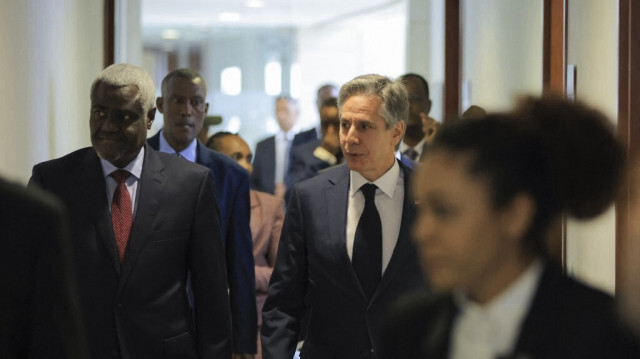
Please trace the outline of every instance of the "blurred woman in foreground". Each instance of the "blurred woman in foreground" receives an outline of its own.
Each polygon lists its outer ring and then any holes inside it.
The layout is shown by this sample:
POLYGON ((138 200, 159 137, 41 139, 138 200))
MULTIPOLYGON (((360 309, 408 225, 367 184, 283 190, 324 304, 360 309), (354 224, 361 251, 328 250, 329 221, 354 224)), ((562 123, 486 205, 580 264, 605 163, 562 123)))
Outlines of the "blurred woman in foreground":
POLYGON ((414 236, 426 275, 435 294, 411 297, 400 303, 389 324, 389 343, 385 358, 615 358, 639 357, 619 326, 615 317, 613 301, 610 296, 564 275, 560 267, 548 258, 545 241, 550 224, 564 213, 583 220, 599 215, 611 205, 624 167, 624 152, 605 117, 584 106, 558 99, 547 98, 542 100, 528 99, 512 114, 490 115, 481 120, 461 121, 442 128, 423 161, 414 184, 414 193, 418 206, 414 236))

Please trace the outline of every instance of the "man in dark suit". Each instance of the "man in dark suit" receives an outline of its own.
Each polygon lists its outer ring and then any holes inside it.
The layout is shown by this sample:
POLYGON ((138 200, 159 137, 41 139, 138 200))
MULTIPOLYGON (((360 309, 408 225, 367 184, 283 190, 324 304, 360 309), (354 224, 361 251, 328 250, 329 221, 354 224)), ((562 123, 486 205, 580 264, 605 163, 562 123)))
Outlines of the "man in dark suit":
POLYGON ((206 101, 206 83, 198 72, 188 69, 179 69, 171 72, 162 80, 162 97, 158 97, 156 101, 157 108, 164 116, 164 126, 160 132, 147 141, 151 147, 162 152, 177 154, 185 159, 205 166, 211 171, 215 184, 215 193, 220 211, 221 230, 225 246, 228 280, 230 293, 233 335, 233 351, 235 357, 243 357, 256 352, 257 318, 254 295, 255 287, 254 263, 250 228, 249 177, 247 172, 230 158, 208 148, 197 139, 207 113, 209 105, 206 101))
POLYGON ((410 240, 410 229, 415 213, 415 206, 408 196, 410 171, 396 160, 395 151, 402 138, 408 113, 408 98, 403 84, 378 75, 366 75, 355 78, 341 88, 338 102, 340 110, 340 142, 347 166, 337 166, 295 186, 291 194, 276 262, 263 312, 262 345, 264 359, 292 358, 300 330, 300 320, 309 306, 309 321, 301 356, 311 358, 375 358, 379 346, 383 318, 390 304, 401 294, 424 285, 415 250, 410 240))
POLYGON ((337 98, 328 98, 320 109, 321 139, 308 141, 295 147, 291 153, 289 170, 287 176, 287 188, 291 189, 296 183, 314 176, 320 171, 337 164, 342 160, 342 153, 340 149, 339 134, 339 114, 337 102, 337 98))
POLYGON ((80 314, 77 287, 71 259, 71 252, 67 221, 61 203, 52 196, 36 189, 26 190, 21 186, 0 180, 0 198, 3 204, 0 210, 0 253, 4 253, 0 266, 0 358, 22 358, 85 359, 88 355, 80 314))
MULTIPOLYGON (((316 104, 320 121, 322 117, 321 110, 322 107, 325 102, 326 101, 332 98, 337 98, 338 94, 338 89, 335 85, 330 83, 326 83, 319 87, 317 91, 316 104)), ((308 142, 317 139, 321 139, 322 132, 321 128, 314 127, 308 130, 302 131, 295 135, 291 145, 293 150, 290 152, 294 153, 297 146, 308 142)))
POLYGON ((423 153, 424 148, 432 141, 439 125, 436 120, 428 116, 431 108, 432 103, 430 97, 429 87, 427 81, 420 75, 413 73, 408 73, 398 78, 407 88, 409 99, 409 115, 405 135, 398 151, 407 158, 401 159, 406 163, 414 162, 413 166, 419 161, 423 153))
POLYGON ((231 358, 231 327, 224 255, 211 173, 207 169, 174 156, 160 153, 145 145, 146 136, 155 114, 153 81, 143 69, 127 64, 116 64, 105 69, 92 84, 90 125, 92 148, 84 148, 63 157, 34 166, 30 185, 37 185, 57 195, 67 207, 71 220, 73 251, 85 329, 92 358, 125 358, 129 359, 169 357, 194 358, 231 358), (187 297, 187 278, 191 275, 195 306, 190 308, 187 297))
POLYGON ((315 130, 298 133, 299 131, 296 125, 298 110, 297 103, 295 99, 285 96, 281 96, 275 99, 275 106, 276 118, 280 127, 280 131, 275 135, 262 140, 256 145, 255 156, 253 163, 254 170, 251 176, 251 187, 256 190, 273 194, 283 199, 286 191, 285 178, 288 169, 288 163, 290 150, 297 133, 296 143, 302 143, 317 138, 315 130))

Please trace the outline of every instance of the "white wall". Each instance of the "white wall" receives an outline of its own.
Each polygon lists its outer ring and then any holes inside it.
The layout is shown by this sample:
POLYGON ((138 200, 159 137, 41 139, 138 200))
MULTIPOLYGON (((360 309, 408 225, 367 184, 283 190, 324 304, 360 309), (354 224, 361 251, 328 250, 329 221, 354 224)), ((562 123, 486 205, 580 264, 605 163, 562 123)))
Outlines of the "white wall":
POLYGON ((115 3, 115 50, 115 63, 126 62, 132 64, 143 67, 142 23, 141 25, 142 11, 142 5, 141 0, 116 0, 115 3))
MULTIPOLYGON (((511 107, 515 96, 519 94, 540 94, 542 90, 542 0, 462 0, 461 4, 462 46, 463 109, 470 104, 476 104, 490 110, 503 110, 511 107)), ((614 120, 617 112, 618 20, 618 1, 573 0, 568 2, 568 18, 567 63, 577 65, 577 98, 599 109, 614 120)), ((592 221, 580 222, 569 219, 567 226, 567 263, 569 272, 598 287, 613 292, 615 285, 615 212, 612 207, 607 213, 592 221)))
POLYGON ((463 89, 461 99, 461 112, 472 104, 480 106, 489 111, 498 111, 512 108, 514 97, 521 94, 531 94, 538 95, 542 93, 542 0, 461 0, 462 72, 463 89))
POLYGON ((102 2, 78 0, 29 0, 15 1, 3 0, 0 4, 0 47, 2 51, 2 65, 0 69, 0 108, 4 109, 0 121, 0 175, 24 183, 28 180, 33 164, 59 156, 90 144, 88 124, 89 108, 89 91, 92 80, 102 68, 103 59, 102 16, 102 2))
POLYGON ((444 25, 444 0, 408 0, 407 9, 407 22, 406 71, 419 74, 426 78, 429 84, 432 107, 429 115, 438 121, 442 121, 443 94, 444 82, 444 44, 445 40, 444 25))
POLYGON ((317 88, 323 83, 332 82, 339 86, 357 76, 368 73, 376 73, 391 77, 397 77, 405 72, 406 34, 406 2, 400 1, 380 10, 333 21, 318 26, 300 29, 298 33, 298 59, 302 73, 302 91, 301 108, 303 115, 301 119, 306 127, 315 125, 317 120, 317 110, 315 102, 317 88))
MULTIPOLYGON (((567 63, 577 66, 577 75, 576 98, 598 108, 616 122, 618 94, 618 1, 584 0, 569 0, 568 5, 568 34, 567 63)), ((615 212, 613 208, 596 220, 583 223, 569 220, 567 228, 567 261, 569 272, 600 288, 613 292, 615 288, 615 212)))

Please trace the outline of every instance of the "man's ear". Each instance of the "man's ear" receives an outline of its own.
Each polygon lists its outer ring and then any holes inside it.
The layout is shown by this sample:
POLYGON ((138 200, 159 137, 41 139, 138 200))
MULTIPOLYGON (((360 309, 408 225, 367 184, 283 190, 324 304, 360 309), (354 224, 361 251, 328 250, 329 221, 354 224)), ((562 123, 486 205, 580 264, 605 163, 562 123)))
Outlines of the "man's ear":
POLYGON ((432 106, 432 101, 429 99, 427 99, 426 114, 428 115, 432 106))
MULTIPOLYGON (((163 113, 163 97, 157 97, 156 102, 156 108, 160 111, 158 112, 163 113)), ((154 110, 155 112, 155 109, 154 110)))
POLYGON ((404 121, 400 121, 396 123, 392 129, 393 133, 393 142, 394 146, 398 144, 402 139, 404 135, 406 128, 406 122, 404 121))
POLYGON ((535 202, 531 195, 524 193, 517 194, 502 210, 503 212, 503 227, 509 238, 520 239, 526 235, 532 224, 537 210, 535 202))
POLYGON ((209 107, 209 103, 207 102, 205 102, 204 111, 205 116, 208 112, 209 107))
POLYGON ((156 110, 156 108, 153 108, 149 110, 147 114, 147 129, 150 129, 155 118, 156 110))

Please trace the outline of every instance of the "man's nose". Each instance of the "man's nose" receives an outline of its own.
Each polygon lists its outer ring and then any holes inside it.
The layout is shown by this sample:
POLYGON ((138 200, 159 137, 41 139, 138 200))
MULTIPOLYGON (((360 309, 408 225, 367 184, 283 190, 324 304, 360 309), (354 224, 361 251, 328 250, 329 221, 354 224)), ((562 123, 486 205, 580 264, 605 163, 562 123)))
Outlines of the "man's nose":
POLYGON ((114 114, 112 113, 108 113, 110 114, 107 114, 102 122, 101 126, 101 130, 103 131, 112 132, 116 131, 119 127, 118 120, 114 114))
POLYGON ((357 144, 359 143, 359 139, 357 135, 357 132, 355 126, 351 126, 348 130, 346 135, 345 138, 345 142, 351 144, 357 144))
POLYGON ((193 109, 193 107, 190 101, 185 101, 183 105, 181 107, 181 113, 186 115, 190 115, 192 113, 193 109))

